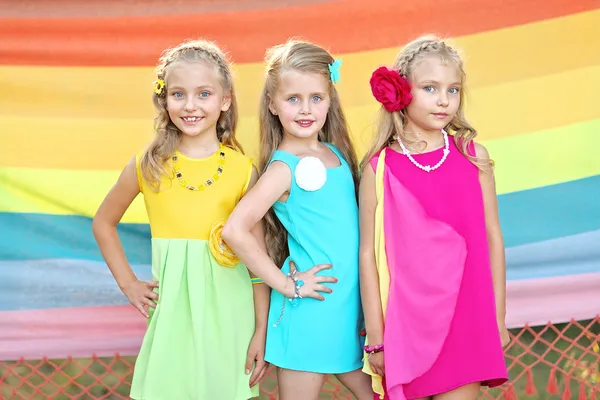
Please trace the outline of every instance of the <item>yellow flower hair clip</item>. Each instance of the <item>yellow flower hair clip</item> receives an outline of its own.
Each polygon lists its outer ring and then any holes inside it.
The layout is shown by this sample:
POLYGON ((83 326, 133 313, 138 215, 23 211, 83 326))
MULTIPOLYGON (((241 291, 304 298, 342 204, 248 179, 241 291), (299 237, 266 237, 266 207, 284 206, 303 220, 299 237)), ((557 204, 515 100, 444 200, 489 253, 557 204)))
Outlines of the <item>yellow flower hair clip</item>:
POLYGON ((154 91, 157 95, 161 95, 165 86, 165 83, 163 79, 159 79, 154 82, 154 87, 155 85, 154 91))

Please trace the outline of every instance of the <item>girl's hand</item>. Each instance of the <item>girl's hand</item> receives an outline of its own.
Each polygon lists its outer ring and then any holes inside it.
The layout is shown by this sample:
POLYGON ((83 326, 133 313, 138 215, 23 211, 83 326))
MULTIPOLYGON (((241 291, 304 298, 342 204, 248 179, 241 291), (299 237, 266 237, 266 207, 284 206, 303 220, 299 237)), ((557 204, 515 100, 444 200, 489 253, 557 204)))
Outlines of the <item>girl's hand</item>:
POLYGON ((384 360, 383 352, 381 351, 382 352, 373 353, 369 355, 368 356, 368 360, 370 364, 371 368, 372 371, 378 375, 382 377, 385 375, 384 360))
POLYGON ((154 288, 158 288, 159 286, 158 282, 154 281, 144 282, 136 279, 121 289, 130 302, 144 317, 149 318, 149 315, 147 311, 148 307, 156 308, 156 302, 158 299, 158 294, 152 291, 154 288))
POLYGON ((265 348, 265 339, 266 341, 265 333, 255 332, 249 346, 247 356, 245 371, 247 375, 252 371, 249 382, 249 386, 252 387, 259 383, 264 377, 267 371, 269 364, 264 360, 265 348))
MULTIPOLYGON (((312 298, 323 301, 324 297, 318 292, 332 293, 332 289, 322 284, 326 282, 331 283, 336 283, 339 281, 335 278, 330 276, 321 276, 316 274, 323 270, 332 268, 332 264, 319 264, 307 271, 303 272, 297 272, 295 275, 296 280, 304 282, 299 289, 299 294, 304 298, 312 298)), ((289 278, 285 288, 285 293, 282 293, 290 298, 294 298, 295 292, 295 283, 289 278)), ((290 260, 290 273, 297 271, 295 263, 290 260)))
POLYGON ((499 330, 502 347, 503 349, 507 347, 507 346, 510 342, 510 335, 506 327, 505 326, 501 326, 499 330))

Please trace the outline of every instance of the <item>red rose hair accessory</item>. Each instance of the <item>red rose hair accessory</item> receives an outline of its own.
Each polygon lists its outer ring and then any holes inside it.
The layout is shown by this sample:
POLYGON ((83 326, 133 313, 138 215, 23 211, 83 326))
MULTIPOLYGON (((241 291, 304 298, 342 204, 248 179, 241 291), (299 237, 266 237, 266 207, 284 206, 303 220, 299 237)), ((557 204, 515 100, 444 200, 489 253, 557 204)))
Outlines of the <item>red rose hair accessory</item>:
POLYGON ((388 112, 400 111, 407 107, 412 100, 411 88, 410 84, 398 71, 389 69, 385 66, 379 68, 373 72, 370 82, 372 93, 376 100, 381 103, 388 112))

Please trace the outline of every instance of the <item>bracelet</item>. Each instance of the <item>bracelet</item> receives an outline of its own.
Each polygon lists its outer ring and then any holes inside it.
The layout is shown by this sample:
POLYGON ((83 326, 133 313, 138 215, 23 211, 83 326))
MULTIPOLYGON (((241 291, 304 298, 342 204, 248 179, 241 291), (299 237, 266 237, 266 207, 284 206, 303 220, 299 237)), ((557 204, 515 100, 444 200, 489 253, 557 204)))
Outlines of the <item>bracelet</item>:
POLYGON ((378 344, 376 345, 366 345, 365 344, 364 349, 367 354, 372 354, 376 353, 381 352, 384 350, 384 345, 382 344, 378 344))
POLYGON ((264 283, 262 279, 257 277, 258 278, 253 278, 251 279, 252 285, 261 284, 263 284, 264 283))
POLYGON ((292 304, 293 306, 297 306, 298 302, 298 300, 303 298, 300 293, 300 289, 304 284, 304 282, 296 277, 296 269, 292 272, 287 274, 288 277, 293 281, 294 285, 294 294, 293 298, 289 298, 289 300, 292 304))
MULTIPOLYGON (((291 279, 294 284, 294 293, 293 297, 289 298, 288 299, 292 307, 297 307, 299 299, 303 298, 300 293, 300 289, 304 284, 304 282, 296 277, 296 271, 292 271, 294 272, 287 273, 286 277, 291 279)), ((280 314, 277 320, 273 325, 274 328, 276 328, 282 320, 284 315, 286 304, 286 296, 284 295, 280 314)))

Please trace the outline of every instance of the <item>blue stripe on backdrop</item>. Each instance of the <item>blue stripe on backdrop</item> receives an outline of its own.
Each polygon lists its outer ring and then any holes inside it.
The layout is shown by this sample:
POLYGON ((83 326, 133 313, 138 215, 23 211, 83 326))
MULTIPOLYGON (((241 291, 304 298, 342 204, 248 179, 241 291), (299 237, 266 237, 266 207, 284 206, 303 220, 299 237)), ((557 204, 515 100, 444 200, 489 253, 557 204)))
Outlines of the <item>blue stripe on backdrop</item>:
MULTIPOLYGON (((43 260, 39 259, 28 261, 0 261, 0 311, 40 309, 71 307, 86 307, 128 304, 128 300, 121 292, 104 262, 80 260, 59 259, 43 260)), ((151 269, 149 265, 133 265, 133 269, 138 278, 145 281, 151 279, 151 269)))
POLYGON ((540 188, 506 194, 499 196, 499 211, 506 247, 510 247, 584 233, 600 229, 600 175, 587 178, 540 188))
MULTIPOLYGON (((600 175, 588 178, 551 186, 507 194, 499 196, 500 215, 506 246, 511 247, 554 239, 592 231, 600 229, 600 175)), ((0 248, 0 260, 22 260, 60 258, 102 260, 91 231, 91 218, 80 216, 10 213, 0 213, 0 240, 6 244, 0 248)), ((145 224, 120 224, 119 233, 131 264, 151 264, 150 236, 149 226, 145 224)))
POLYGON ((507 280, 520 280, 595 273, 600 273, 600 230, 539 242, 506 249, 507 271, 507 280))
MULTIPOLYGON (((0 248, 0 260, 26 260, 60 258, 65 259, 80 259, 102 261, 101 254, 94 239, 91 228, 92 219, 84 216, 36 214, 24 213, 0 213, 0 240, 3 244, 0 248)), ((118 231, 130 263, 135 264, 151 264, 151 251, 150 232, 148 224, 119 224, 118 231)))

